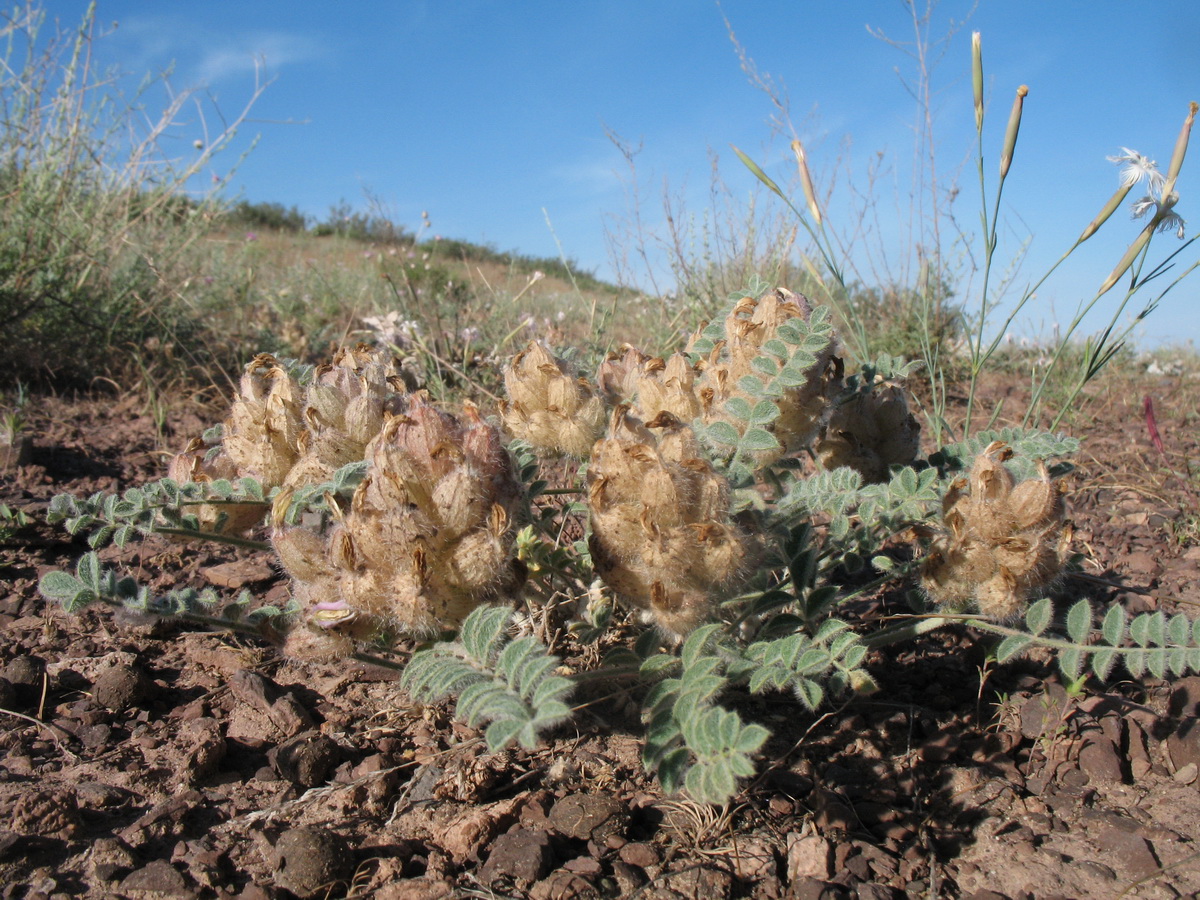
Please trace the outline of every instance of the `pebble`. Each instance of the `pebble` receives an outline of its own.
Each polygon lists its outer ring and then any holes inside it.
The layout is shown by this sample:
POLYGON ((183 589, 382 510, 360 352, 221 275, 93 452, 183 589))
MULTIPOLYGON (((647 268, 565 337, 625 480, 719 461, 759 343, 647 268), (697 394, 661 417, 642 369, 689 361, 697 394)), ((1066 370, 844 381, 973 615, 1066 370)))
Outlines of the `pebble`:
POLYGON ((1176 771, 1173 777, 1175 781, 1182 784, 1189 785, 1196 781, 1199 773, 1200 775, 1200 768, 1195 762, 1191 762, 1176 771))
POLYGON ((115 712, 120 712, 142 706, 149 697, 152 684, 142 668, 136 665, 114 665, 100 673, 93 684, 92 695, 97 704, 115 712))
POLYGON ((601 844, 613 835, 623 835, 629 823, 629 814, 625 805, 611 796, 595 794, 571 794, 555 803, 549 814, 549 826, 563 835, 581 840, 594 840, 601 844))
POLYGON ((161 859, 153 861, 142 867, 131 872, 121 881, 119 889, 123 892, 141 891, 167 897, 192 896, 184 876, 167 861, 161 859))
POLYGON ((817 835, 788 835, 787 870, 789 881, 795 881, 810 878, 823 881, 832 876, 834 867, 833 848, 830 841, 817 835))
POLYGON ((292 829, 281 836, 275 846, 275 879, 278 884, 301 898, 323 897, 330 893, 330 888, 351 878, 354 871, 354 860, 345 841, 337 833, 324 829, 302 827, 292 829))
POLYGON ((553 857, 547 832, 518 828, 498 837, 493 843, 487 859, 479 871, 479 878, 485 884, 490 884, 502 877, 508 877, 519 883, 528 885, 540 880, 551 870, 553 857))
POLYGON ((336 765, 341 754, 340 748, 331 738, 318 732, 313 731, 301 734, 268 752, 268 760, 280 777, 306 788, 315 787, 325 783, 329 774, 336 765))
POLYGON ((628 865, 637 867, 644 870, 659 864, 660 858, 657 848, 647 843, 635 842, 624 845, 618 852, 620 859, 628 865))

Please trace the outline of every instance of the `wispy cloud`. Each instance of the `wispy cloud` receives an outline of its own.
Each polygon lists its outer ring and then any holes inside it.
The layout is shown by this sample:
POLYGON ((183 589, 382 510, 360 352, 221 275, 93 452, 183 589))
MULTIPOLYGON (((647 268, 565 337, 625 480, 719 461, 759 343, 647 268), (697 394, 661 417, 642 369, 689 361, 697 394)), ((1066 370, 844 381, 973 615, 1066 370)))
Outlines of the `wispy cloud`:
POLYGON ((196 67, 197 79, 206 84, 214 84, 226 78, 242 76, 253 71, 261 64, 271 71, 278 71, 281 67, 314 61, 323 56, 325 51, 317 42, 301 35, 278 32, 244 36, 233 42, 222 39, 216 40, 204 48, 203 54, 196 67))
POLYGON ((613 155, 603 158, 594 157, 557 165, 551 169, 552 176, 572 189, 588 195, 599 195, 608 193, 620 187, 624 161, 618 156, 613 155))
POLYGON ((329 54, 328 45, 307 35, 279 30, 230 34, 204 28, 171 17, 153 16, 122 20, 115 35, 124 46, 123 64, 137 71, 162 70, 173 64, 177 75, 193 84, 211 86, 231 78, 243 78, 261 66, 272 74, 284 67, 316 61, 329 54))

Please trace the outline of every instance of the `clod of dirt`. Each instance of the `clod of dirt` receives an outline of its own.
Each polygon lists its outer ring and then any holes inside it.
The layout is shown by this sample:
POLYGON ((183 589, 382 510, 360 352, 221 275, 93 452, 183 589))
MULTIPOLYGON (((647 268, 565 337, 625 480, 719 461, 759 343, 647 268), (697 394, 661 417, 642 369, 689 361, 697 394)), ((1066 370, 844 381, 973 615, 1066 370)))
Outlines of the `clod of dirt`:
POLYGON ((227 745, 219 723, 216 719, 207 717, 186 721, 183 729, 186 739, 187 754, 184 760, 181 775, 182 780, 189 784, 196 784, 215 772, 225 757, 227 750, 227 745))
POLYGON ((36 703, 41 695, 45 674, 45 663, 41 658, 23 654, 11 660, 4 669, 3 676, 15 689, 16 703, 23 707, 28 707, 36 703))
POLYGON ((629 820, 629 815, 625 805, 611 797, 593 794, 578 794, 568 796, 557 802, 550 811, 549 822, 552 828, 565 836, 582 840, 591 840, 602 843, 615 834, 623 836, 629 820))
POLYGON ((307 789, 323 784, 334 766, 338 763, 341 755, 337 744, 330 738, 317 732, 306 732, 278 746, 268 753, 268 759, 278 776, 307 789))
POLYGON ((121 893, 145 892, 154 896, 171 897, 192 896, 188 888, 184 875, 177 870, 165 858, 150 862, 145 866, 132 872, 120 882, 121 893))
POLYGON ((82 825, 75 792, 64 789, 49 789, 20 794, 13 808, 11 826, 14 831, 20 834, 65 839, 71 839, 82 825))
POLYGON ((322 896, 327 889, 340 882, 345 882, 353 876, 354 863, 346 842, 334 832, 312 828, 295 828, 282 835, 275 846, 276 855, 275 874, 276 883, 302 898, 322 896))
POLYGON ((494 842, 486 862, 481 866, 479 877, 484 884, 493 884, 501 878, 507 877, 520 884, 529 885, 543 878, 551 869, 553 858, 549 836, 544 832, 519 828, 498 837, 494 842))
POLYGON ((100 673, 93 686, 93 698, 100 705, 115 712, 120 712, 143 705, 150 696, 152 683, 142 668, 136 665, 115 665, 100 673))

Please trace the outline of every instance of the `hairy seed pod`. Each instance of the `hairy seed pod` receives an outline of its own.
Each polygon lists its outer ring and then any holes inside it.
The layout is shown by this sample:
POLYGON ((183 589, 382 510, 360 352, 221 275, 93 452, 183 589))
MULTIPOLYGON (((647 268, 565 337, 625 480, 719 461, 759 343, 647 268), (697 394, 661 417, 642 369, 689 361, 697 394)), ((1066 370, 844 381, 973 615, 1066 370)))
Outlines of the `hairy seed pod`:
POLYGON ((247 366, 240 382, 239 395, 232 407, 224 429, 223 448, 240 473, 254 476, 268 489, 282 484, 298 457, 300 436, 304 429, 299 400, 300 389, 296 382, 272 356, 264 354, 257 357, 247 366))
POLYGON ((526 440, 537 449, 586 458, 605 423, 605 405, 596 388, 585 379, 579 377, 566 362, 553 356, 542 344, 535 341, 514 357, 504 375, 508 400, 501 403, 501 412, 505 426, 514 436, 526 440))
POLYGON ((613 412, 608 436, 596 443, 588 470, 589 544, 595 572, 625 602, 648 613, 668 633, 681 636, 715 615, 719 600, 751 569, 761 543, 730 521, 729 486, 703 457, 696 436, 672 413, 662 410, 649 422, 644 422, 624 403, 613 412))
POLYGON ((866 483, 879 483, 889 479, 891 466, 907 466, 916 458, 920 442, 920 425, 909 411, 904 390, 899 385, 885 383, 875 386, 869 393, 859 394, 835 408, 822 428, 815 447, 817 462, 823 469, 830 470, 841 467, 849 467, 859 472, 866 483))
POLYGON ((632 345, 624 345, 621 351, 609 353, 598 368, 596 375, 596 383, 599 390, 609 405, 614 406, 620 403, 632 403, 638 391, 638 382, 641 376, 642 367, 650 358, 632 345))
POLYGON ((941 607, 956 611, 974 604, 984 616, 1005 621, 1020 615, 1035 595, 1046 590, 1059 576, 1068 551, 1071 530, 1065 525, 1063 501, 1044 464, 1039 465, 1039 477, 1017 484, 1004 462, 1012 452, 1001 442, 992 443, 977 457, 967 478, 954 480, 943 501, 945 533, 933 543, 922 566, 921 583, 929 597, 941 607))

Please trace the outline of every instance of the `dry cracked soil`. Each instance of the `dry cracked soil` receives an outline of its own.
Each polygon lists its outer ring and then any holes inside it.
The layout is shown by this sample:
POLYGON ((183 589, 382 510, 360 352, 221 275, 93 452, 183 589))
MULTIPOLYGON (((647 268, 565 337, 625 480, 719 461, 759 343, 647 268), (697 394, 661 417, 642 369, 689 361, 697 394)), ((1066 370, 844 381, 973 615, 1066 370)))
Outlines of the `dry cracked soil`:
MULTIPOLYGON (((0 502, 28 511, 32 522, 0 538, 0 898, 419 898, 468 897, 775 898, 1167 898, 1200 896, 1200 678, 1090 681, 1082 693, 1068 693, 1047 657, 1032 655, 999 667, 987 664, 986 645, 966 630, 949 630, 870 658, 880 692, 812 716, 786 695, 744 700, 743 713, 773 729, 755 777, 728 810, 714 810, 668 795, 641 769, 637 699, 619 685, 582 692, 578 716, 535 749, 488 753, 479 733, 454 721, 449 705, 415 706, 399 688, 393 671, 361 664, 313 665, 284 660, 267 642, 102 608, 71 616, 38 597, 40 576, 69 565, 86 548, 38 520, 55 492, 116 491, 163 475, 163 447, 177 448, 207 423, 197 410, 173 413, 160 433, 134 400, 39 398, 29 410, 33 461, 0 474, 0 502)), ((1095 392, 1068 428, 1085 442, 1072 478, 1071 511, 1083 570, 1061 587, 1060 596, 1196 616, 1200 562, 1198 377, 1184 373, 1116 377, 1095 392), (1154 446, 1145 423, 1145 397, 1152 400, 1163 448, 1154 446)), ((207 584, 277 602, 287 593, 267 554, 149 541, 105 554, 157 589, 207 584)), ((988 394, 1019 409, 1021 388, 1000 382, 988 394)), ((581 651, 563 639, 557 648, 570 666, 582 666, 581 651)))

